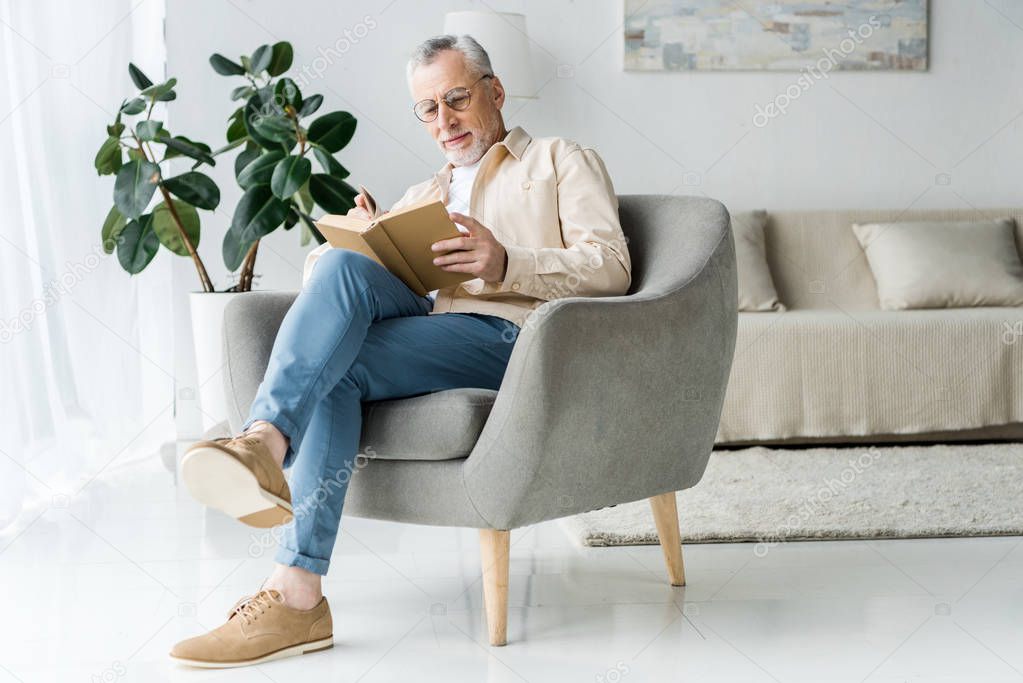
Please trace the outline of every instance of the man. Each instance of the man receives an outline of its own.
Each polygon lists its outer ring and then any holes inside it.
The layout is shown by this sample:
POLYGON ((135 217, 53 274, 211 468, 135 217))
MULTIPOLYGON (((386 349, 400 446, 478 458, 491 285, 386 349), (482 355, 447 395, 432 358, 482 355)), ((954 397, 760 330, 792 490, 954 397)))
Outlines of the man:
MULTIPOLYGON (((449 161, 434 177, 410 188, 392 209, 427 198, 443 201, 463 236, 434 243, 435 261, 444 270, 473 274, 474 279, 438 292, 436 298, 416 295, 378 263, 358 253, 321 245, 307 257, 301 291, 281 324, 265 375, 240 436, 193 444, 182 462, 182 477, 197 500, 259 528, 284 525, 274 568, 256 595, 239 600, 226 623, 207 634, 176 644, 170 656, 189 664, 212 667, 245 665, 328 648, 333 644, 332 617, 321 588, 337 535, 347 484, 359 446, 362 401, 388 399, 459 387, 499 388, 517 333, 535 307, 555 297, 624 294, 630 285, 631 264, 617 215, 617 198, 598 153, 563 138, 532 139, 520 126, 507 132, 501 113, 506 93, 483 48, 468 35, 434 37, 417 48, 409 62, 407 76, 416 115, 449 161)), ((369 217, 363 196, 348 214, 369 217)))

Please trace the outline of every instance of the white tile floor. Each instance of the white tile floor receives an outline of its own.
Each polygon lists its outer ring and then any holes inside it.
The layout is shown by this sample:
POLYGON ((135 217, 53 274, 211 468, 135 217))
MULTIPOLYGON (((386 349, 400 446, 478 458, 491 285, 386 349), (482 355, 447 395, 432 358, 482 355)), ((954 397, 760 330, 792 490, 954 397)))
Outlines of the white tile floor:
POLYGON ((477 531, 414 526, 346 518, 325 589, 333 607, 336 646, 330 651, 247 669, 203 672, 173 665, 165 655, 174 642, 219 624, 236 599, 257 589, 273 555, 256 532, 193 503, 158 461, 124 468, 90 485, 65 507, 53 506, 0 551, 0 585, 3 589, 0 641, 0 682, 71 681, 490 681, 1018 681, 1023 678, 1023 538, 999 538, 779 544, 761 559, 749 544, 692 545, 685 548, 688 587, 669 587, 658 546, 579 549, 553 521, 512 532, 509 646, 489 648, 483 621, 477 531))

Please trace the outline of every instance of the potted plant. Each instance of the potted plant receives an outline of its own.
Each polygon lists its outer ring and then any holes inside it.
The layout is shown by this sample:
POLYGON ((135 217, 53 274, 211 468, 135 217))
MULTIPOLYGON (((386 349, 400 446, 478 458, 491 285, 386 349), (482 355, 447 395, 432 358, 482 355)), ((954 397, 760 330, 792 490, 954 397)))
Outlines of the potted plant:
POLYGON ((317 117, 307 128, 303 122, 322 105, 322 95, 303 97, 295 80, 280 77, 291 67, 294 52, 289 42, 261 46, 237 63, 215 53, 209 61, 218 74, 244 77, 247 83, 233 90, 232 99, 246 101, 228 120, 226 145, 214 151, 207 144, 171 134, 160 121, 152 119, 157 103, 176 100, 175 79, 156 85, 137 67, 129 63, 129 76, 140 92, 122 104, 94 163, 100 175, 115 174, 114 202, 101 231, 105 251, 114 253, 127 273, 138 274, 151 262, 162 244, 174 253, 193 259, 202 290, 190 292, 190 306, 204 430, 225 418, 227 413, 220 374, 223 363, 221 340, 224 308, 234 296, 251 290, 259 240, 283 225, 286 231, 301 223, 301 244, 308 244, 311 238, 324 242, 310 215, 317 205, 331 213, 344 213, 353 206, 357 191, 343 180, 350 174, 334 157, 354 136, 356 121, 348 112, 334 112, 317 117), (217 293, 199 254, 200 222, 198 210, 214 210, 220 202, 220 190, 211 178, 198 170, 202 165, 214 166, 215 157, 241 147, 234 164, 235 176, 244 193, 235 210, 220 251, 229 271, 239 271, 237 283, 217 293), (165 178, 166 160, 184 156, 194 161, 190 171, 165 178), (321 172, 313 173, 310 156, 316 159, 321 172), (124 117, 139 117, 129 124, 124 117), (154 198, 163 199, 151 207, 154 198))
POLYGON ((320 244, 324 241, 310 215, 317 205, 329 213, 345 213, 355 206, 356 190, 344 180, 350 172, 333 156, 349 143, 356 129, 356 120, 349 112, 336 111, 320 115, 307 126, 305 121, 318 111, 324 99, 320 94, 304 96, 295 80, 284 76, 293 62, 293 47, 284 40, 273 45, 262 45, 236 62, 216 53, 210 57, 210 64, 219 75, 244 78, 244 82, 232 90, 230 99, 243 102, 228 119, 225 151, 244 145, 234 162, 236 180, 244 192, 223 243, 224 260, 230 270, 241 268, 238 285, 239 292, 249 290, 259 240, 282 225, 286 231, 301 223, 301 244, 305 246, 314 237, 320 244), (311 158, 315 160, 320 172, 314 172, 311 158))

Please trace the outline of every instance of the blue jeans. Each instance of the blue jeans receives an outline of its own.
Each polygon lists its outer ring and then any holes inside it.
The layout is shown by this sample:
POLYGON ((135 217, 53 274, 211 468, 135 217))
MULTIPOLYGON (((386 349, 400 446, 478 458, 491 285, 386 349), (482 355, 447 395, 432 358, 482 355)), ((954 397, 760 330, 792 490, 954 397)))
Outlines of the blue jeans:
POLYGON ((467 313, 430 314, 433 299, 415 294, 399 279, 369 257, 350 251, 332 248, 320 256, 307 282, 287 313, 276 336, 268 366, 242 429, 261 419, 274 424, 290 441, 283 466, 288 470, 295 519, 284 527, 275 561, 325 575, 340 525, 343 502, 358 452, 362 419, 361 403, 462 387, 499 388, 519 329, 511 322, 495 316, 467 313))

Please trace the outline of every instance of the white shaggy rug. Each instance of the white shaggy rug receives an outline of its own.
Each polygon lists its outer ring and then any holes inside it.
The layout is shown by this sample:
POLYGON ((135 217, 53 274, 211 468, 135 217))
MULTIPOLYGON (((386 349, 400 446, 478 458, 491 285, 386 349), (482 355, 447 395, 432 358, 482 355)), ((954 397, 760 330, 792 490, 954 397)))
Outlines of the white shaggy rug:
MULTIPOLYGON (((714 451, 701 483, 677 494, 682 540, 687 543, 753 541, 765 544, 787 540, 889 538, 1023 534, 1023 443, 1000 444, 778 449, 760 447, 714 451)), ((649 502, 642 500, 561 519, 562 527, 583 546, 658 544, 649 502)))

